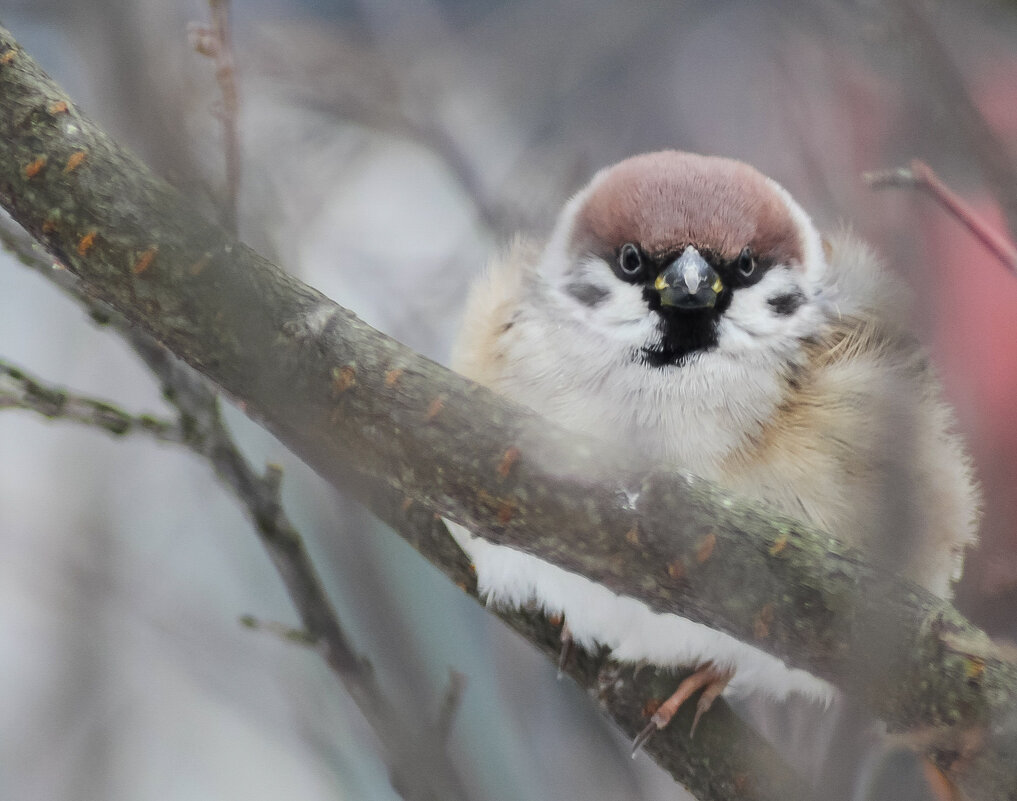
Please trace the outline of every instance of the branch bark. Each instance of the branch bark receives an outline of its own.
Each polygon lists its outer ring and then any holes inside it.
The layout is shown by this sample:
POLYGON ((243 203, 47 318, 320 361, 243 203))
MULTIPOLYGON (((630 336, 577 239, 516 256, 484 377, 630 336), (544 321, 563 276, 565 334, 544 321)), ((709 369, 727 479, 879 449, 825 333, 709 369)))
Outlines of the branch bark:
POLYGON ((21 368, 0 359, 0 410, 16 408, 31 411, 50 419, 63 419, 94 427, 116 436, 120 436, 139 431, 145 432, 161 441, 179 443, 184 440, 184 432, 176 421, 166 420, 150 415, 133 415, 103 400, 82 396, 44 382, 21 368))
MULTIPOLYGON (((50 419, 60 418, 98 427, 118 436, 137 431, 189 448, 204 459, 243 506, 284 585, 304 627, 301 631, 286 630, 289 641, 313 646, 345 688, 378 737, 393 785, 406 801, 464 801, 467 797, 460 777, 451 760, 443 732, 444 709, 433 722, 425 715, 408 715, 404 705, 392 702, 385 694, 369 661, 356 651, 326 593, 297 528, 289 518, 281 504, 281 469, 270 465, 261 476, 236 445, 222 418, 218 397, 205 380, 117 312, 81 293, 81 282, 65 270, 55 269, 23 232, 6 230, 15 224, 0 219, 0 242, 28 266, 48 277, 79 302, 93 319, 118 331, 160 383, 165 398, 179 413, 172 423, 144 415, 133 416, 104 401, 81 397, 50 385, 0 361, 0 410, 8 406, 31 410, 50 419)), ((246 616, 240 621, 253 629, 260 624, 246 616)))
MULTIPOLYGON (((15 219, 84 281, 91 293, 109 303, 213 380, 324 477, 354 492, 400 531, 408 529, 400 498, 409 497, 499 542, 521 548, 641 600, 659 611, 680 614, 735 635, 858 694, 894 730, 911 730, 923 751, 974 799, 1017 798, 1016 668, 947 603, 879 571, 826 535, 631 456, 606 452, 600 444, 561 430, 388 339, 199 217, 181 197, 95 127, 0 28, 0 200, 15 219)), ((439 567, 469 586, 462 556, 436 522, 413 530, 411 541, 439 567)), ((723 797, 803 797, 807 791, 781 789, 766 771, 746 774, 756 794, 729 785, 723 797)), ((616 684, 597 689, 621 727, 633 734, 645 722, 636 703, 618 703, 616 684)), ((532 616, 517 615, 517 626, 544 649, 553 631, 532 616)), ((667 755, 693 793, 707 759, 692 767, 667 755)), ((631 669, 616 667, 623 692, 667 693, 630 678, 631 669)), ((586 687, 605 673, 589 656, 572 670, 586 687)), ((674 738, 659 738, 649 751, 657 759, 674 738)), ((705 725, 696 740, 712 750, 705 725)), ((748 756, 746 771, 760 760, 748 756)))

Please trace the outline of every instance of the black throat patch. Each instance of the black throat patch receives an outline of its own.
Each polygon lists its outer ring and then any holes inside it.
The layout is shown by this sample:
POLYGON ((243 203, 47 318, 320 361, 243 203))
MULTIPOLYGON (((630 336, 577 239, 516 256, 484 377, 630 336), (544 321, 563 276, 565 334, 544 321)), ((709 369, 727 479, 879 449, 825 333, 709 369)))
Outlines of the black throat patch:
POLYGON ((699 352, 705 352, 717 346, 720 317, 730 304, 731 298, 730 291, 724 292, 718 299, 716 306, 710 309, 680 309, 662 306, 658 293, 647 286, 642 293, 650 309, 660 317, 659 329, 661 333, 661 341, 653 347, 643 347, 639 354, 643 362, 653 367, 680 366, 689 356, 699 352))

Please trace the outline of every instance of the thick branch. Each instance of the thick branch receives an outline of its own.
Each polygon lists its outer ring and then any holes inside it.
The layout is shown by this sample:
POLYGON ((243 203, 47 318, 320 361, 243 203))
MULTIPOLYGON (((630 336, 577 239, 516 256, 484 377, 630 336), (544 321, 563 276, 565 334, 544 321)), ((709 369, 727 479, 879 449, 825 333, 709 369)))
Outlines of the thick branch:
POLYGON ((1017 798, 1017 721, 1011 699, 1017 685, 1017 671, 948 604, 866 565, 859 554, 791 520, 774 518, 709 486, 604 450, 599 444, 555 427, 393 342, 199 218, 180 197, 94 127, 36 67, 4 30, 0 35, 0 199, 16 219, 102 297, 244 403, 245 409, 336 485, 388 486, 502 543, 522 548, 663 610, 712 625, 857 692, 894 729, 923 730, 926 752, 975 799, 1017 798), (877 654, 854 633, 880 633, 877 654))

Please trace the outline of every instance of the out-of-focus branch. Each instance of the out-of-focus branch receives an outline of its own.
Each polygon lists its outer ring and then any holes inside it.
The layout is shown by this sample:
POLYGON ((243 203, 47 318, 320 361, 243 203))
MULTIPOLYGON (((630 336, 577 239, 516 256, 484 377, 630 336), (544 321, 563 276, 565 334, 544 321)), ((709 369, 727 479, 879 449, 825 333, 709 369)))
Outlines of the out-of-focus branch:
POLYGON ((917 0, 896 0, 902 23, 902 32, 912 43, 925 84, 937 93, 944 108, 967 139, 970 150, 977 160, 985 180, 992 189, 1005 214, 1011 235, 1017 236, 1017 166, 988 123, 972 97, 963 75, 944 45, 928 16, 917 0))
POLYGON ((144 432, 162 441, 180 443, 185 438, 178 422, 161 419, 150 415, 132 415, 107 402, 79 395, 49 384, 6 361, 0 360, 0 409, 19 409, 28 410, 50 419, 62 419, 98 428, 114 435, 124 435, 136 432, 144 432))
MULTIPOLYGON (((133 417, 105 402, 77 397, 32 378, 22 371, 0 362, 0 410, 7 405, 30 409, 45 416, 87 423, 118 435, 139 429, 164 441, 182 444, 206 459, 220 479, 243 505, 279 574, 304 626, 299 634, 288 630, 286 639, 312 646, 321 654, 374 729, 384 747, 394 784, 408 801, 430 801, 467 798, 445 748, 445 735, 430 737, 388 701, 379 685, 369 662, 357 653, 343 628, 303 544, 303 539, 284 511, 280 498, 282 471, 271 464, 262 477, 237 448, 221 415, 218 398, 204 379, 149 336, 130 324, 118 313, 84 294, 78 279, 46 258, 23 232, 13 231, 6 220, 0 220, 0 242, 26 265, 49 277, 88 309, 93 318, 117 329, 162 385, 164 397, 177 409, 180 418, 172 423, 145 416, 133 417)), ((251 618, 241 620, 251 628, 258 627, 251 618)), ((278 626, 261 626, 279 632, 278 626)))
POLYGON ((407 83, 398 66, 381 57, 371 41, 342 41, 337 38, 330 41, 329 63, 307 63, 314 53, 286 51, 285 57, 269 58, 266 69, 277 72, 281 63, 300 76, 298 81, 286 81, 286 98, 345 122, 394 135, 422 146, 439 158, 472 204, 481 225, 494 236, 503 239, 519 230, 522 224, 520 210, 507 203, 488 188, 476 163, 454 132, 440 122, 437 109, 416 97, 412 103, 408 101, 407 83))
POLYGON ((223 130, 223 145, 226 174, 226 198, 223 206, 224 212, 223 225, 236 236, 238 232, 238 206, 242 164, 239 139, 239 100, 230 30, 229 0, 209 0, 211 15, 211 24, 207 26, 196 23, 189 26, 188 34, 191 44, 195 51, 212 59, 215 64, 215 75, 222 95, 221 106, 217 111, 223 130))
POLYGON ((1017 274, 1017 248, 1005 237, 988 226, 978 213, 942 181, 930 167, 920 160, 912 160, 907 167, 866 173, 862 177, 871 188, 879 189, 892 187, 918 189, 926 192, 965 227, 1011 272, 1017 274))
MULTIPOLYGON (((920 748, 976 801, 1015 797, 1017 782, 1016 668, 950 605, 869 565, 856 553, 816 531, 719 491, 567 431, 449 372, 386 337, 201 219, 183 199, 93 126, 0 28, 0 203, 99 296, 215 381, 321 474, 398 521, 390 506, 392 493, 408 496, 501 544, 513 545, 644 602, 657 611, 675 613, 718 628, 853 690, 894 729, 921 732, 920 748), (889 648, 874 656, 855 635, 877 626, 889 648)), ((712 765, 733 752, 730 741, 713 742, 706 732, 714 711, 696 734, 708 758, 678 770, 681 781, 706 797, 804 797, 806 789, 787 790, 787 778, 745 759, 747 773, 725 772, 729 784, 718 791, 712 765)), ((610 679, 595 691, 630 735, 645 724, 639 704, 617 704, 617 695, 638 686, 630 669, 600 670, 587 679, 588 662, 574 670, 586 681, 610 679)), ((443 569, 458 575, 463 563, 450 539, 431 529, 418 529, 411 537, 443 569)))

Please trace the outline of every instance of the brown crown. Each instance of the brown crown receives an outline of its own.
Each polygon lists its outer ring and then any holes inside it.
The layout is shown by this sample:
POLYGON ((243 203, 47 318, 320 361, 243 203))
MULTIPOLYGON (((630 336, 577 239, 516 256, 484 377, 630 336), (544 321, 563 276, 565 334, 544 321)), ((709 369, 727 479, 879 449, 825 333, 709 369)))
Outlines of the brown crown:
POLYGON ((579 210, 571 235, 572 252, 594 254, 610 260, 625 242, 637 243, 652 257, 670 255, 690 244, 723 259, 734 259, 746 245, 759 257, 783 264, 802 263, 804 243, 785 203, 761 173, 744 163, 724 158, 702 156, 676 151, 664 151, 631 157, 610 168, 579 210))

